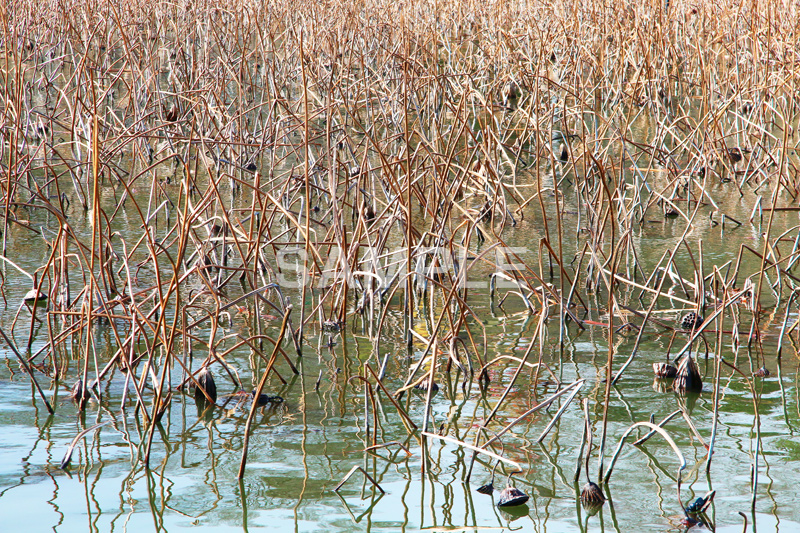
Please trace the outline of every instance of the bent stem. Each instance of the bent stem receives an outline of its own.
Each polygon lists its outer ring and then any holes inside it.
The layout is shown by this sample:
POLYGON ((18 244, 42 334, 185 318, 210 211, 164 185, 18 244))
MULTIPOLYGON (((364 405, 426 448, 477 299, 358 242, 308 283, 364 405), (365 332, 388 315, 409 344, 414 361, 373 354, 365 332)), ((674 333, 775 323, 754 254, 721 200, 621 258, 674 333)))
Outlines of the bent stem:
POLYGON ((266 368, 253 394, 250 410, 245 427, 245 431, 241 462, 236 479, 243 479, 247 458, 252 422, 256 411, 258 407, 258 399, 275 362, 280 349, 280 344, 284 337, 292 307, 288 305, 283 317, 279 335, 275 342, 272 353, 266 368))
POLYGON ((687 512, 682 504, 681 493, 681 475, 686 466, 686 461, 683 455, 673 440, 665 430, 659 426, 649 422, 637 422, 628 428, 622 437, 609 465, 609 468, 604 479, 604 483, 608 484, 616 461, 628 436, 638 427, 647 427, 660 434, 664 438, 675 453, 680 463, 677 474, 677 493, 678 501, 685 515, 687 512))

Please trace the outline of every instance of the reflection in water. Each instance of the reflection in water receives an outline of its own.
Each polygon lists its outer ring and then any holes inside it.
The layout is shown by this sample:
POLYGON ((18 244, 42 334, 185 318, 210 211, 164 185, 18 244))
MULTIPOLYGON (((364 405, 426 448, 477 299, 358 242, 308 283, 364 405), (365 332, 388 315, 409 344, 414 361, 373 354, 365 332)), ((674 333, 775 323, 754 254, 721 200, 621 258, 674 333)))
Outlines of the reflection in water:
MULTIPOLYGON (((146 528, 165 532, 195 524, 244 531, 265 527, 305 529, 308 525, 326 523, 330 529, 346 529, 348 523, 374 531, 425 528, 538 527, 545 522, 584 531, 630 523, 667 524, 682 511, 675 497, 675 456, 658 436, 643 445, 626 447, 605 493, 636 503, 597 512, 572 505, 577 492, 565 473, 575 466, 582 416, 567 411, 542 443, 533 444, 549 418, 535 418, 503 437, 500 452, 531 467, 515 481, 532 499, 509 514, 496 508, 497 499, 472 492, 491 477, 497 462, 475 462, 475 484, 462 482, 471 453, 446 443, 429 445, 429 473, 418 479, 421 457, 418 441, 406 430, 392 403, 379 393, 375 398, 379 424, 369 429, 381 441, 398 443, 367 451, 363 407, 363 390, 330 373, 317 390, 302 379, 277 391, 287 400, 279 406, 258 408, 249 473, 241 483, 233 481, 239 460, 246 410, 230 406, 223 408, 181 395, 165 413, 155 435, 153 466, 149 471, 140 464, 147 435, 132 410, 122 412, 111 404, 93 402, 82 416, 69 401, 58 402, 55 415, 42 417, 33 392, 25 382, 6 381, 1 398, 15 409, 0 411, 6 434, 0 436, 5 465, 26 461, 18 467, 5 466, 0 500, 4 506, 28 497, 28 488, 49 484, 52 492, 46 500, 49 511, 24 517, 37 527, 75 529, 80 521, 94 530, 146 528), (383 496, 362 478, 335 495, 332 489, 354 465, 360 465, 388 492, 383 496), (64 472, 57 467, 65 450, 77 433, 98 423, 106 425, 84 437, 77 446, 72 467, 64 472), (23 452, 13 441, 20 442, 20 416, 38 428, 31 445, 23 452), (306 404, 304 417, 297 407, 306 404)), ((696 429, 691 430, 679 415, 665 425, 684 453, 695 453, 682 477, 687 499, 712 484, 717 493, 708 521, 731 525, 730 512, 747 506, 749 475, 737 465, 748 465, 752 410, 748 386, 730 374, 723 398, 715 463, 711 478, 700 479, 706 459, 697 439, 708 440, 714 395, 661 393, 656 404, 647 384, 652 370, 641 367, 616 386, 620 397, 612 428, 653 414, 658 421, 676 409, 690 417, 696 429)), ((762 501, 774 518, 781 517, 781 531, 791 531, 797 521, 783 501, 794 481, 774 466, 781 459, 772 443, 780 445, 787 418, 796 425, 798 415, 782 408, 797 403, 796 384, 774 377, 762 378, 757 387, 762 400, 763 438, 773 460, 763 467, 762 501)), ((432 408, 432 423, 461 441, 469 437, 462 430, 492 410, 496 392, 464 391, 443 386, 432 408)), ((563 378, 588 377, 596 372, 590 356, 572 355, 577 373, 563 378)), ((419 399, 402 404, 412 417, 418 414, 419 399)), ((505 424, 516 416, 505 414, 505 424)))
MULTIPOLYGON (((225 362, 210 367, 220 393, 215 402, 176 390, 184 378, 176 365, 169 388, 174 397, 151 433, 142 420, 142 409, 153 411, 153 392, 141 374, 160 372, 158 365, 101 381, 83 413, 65 398, 65 384, 52 384, 49 398, 57 412, 49 416, 14 360, 7 357, 0 377, 0 513, 10 530, 107 531, 177 531, 195 527, 223 531, 275 530, 378 531, 497 528, 543 531, 661 530, 682 526, 684 501, 678 501, 675 454, 660 436, 623 448, 611 483, 600 487, 608 499, 606 508, 582 504, 572 473, 579 460, 584 415, 570 407, 555 421, 561 402, 530 415, 498 437, 489 450, 525 466, 513 483, 530 498, 522 505, 499 509, 501 495, 475 493, 479 484, 511 471, 452 443, 423 441, 413 427, 427 417, 429 430, 468 444, 487 441, 565 384, 585 378, 579 397, 594 409, 590 432, 600 432, 609 336, 602 283, 585 291, 585 328, 531 313, 512 298, 492 299, 485 288, 471 291, 477 316, 469 318, 474 338, 459 336, 433 382, 423 379, 405 395, 388 396, 403 387, 409 365, 422 364, 426 346, 404 344, 402 304, 389 298, 380 328, 365 315, 350 314, 346 324, 308 324, 297 376, 272 376, 267 394, 284 399, 258 407, 245 479, 236 481, 252 387, 263 366, 261 346, 235 343, 275 334, 275 311, 254 297, 219 321, 214 355, 225 362), (57 467, 74 436, 99 424, 106 425, 79 440, 70 469, 57 467), (338 492, 332 491, 355 465, 367 473, 386 491, 385 495, 358 474, 338 492), (519 376, 492 425, 485 426, 514 375, 519 376), (374 387, 373 372, 386 361, 386 390, 374 387), (531 346, 529 365, 518 371, 518 362, 531 346), (143 464, 147 448, 151 449, 149 469, 143 464)), ((800 463, 797 340, 790 334, 783 339, 783 357, 775 357, 780 318, 798 318, 781 306, 758 316, 763 333, 753 351, 741 350, 748 333, 718 347, 721 355, 749 376, 763 367, 775 372, 754 376, 760 427, 754 427, 753 400, 747 381, 737 372, 722 369, 720 395, 713 395, 714 353, 697 359, 707 387, 702 393, 675 393, 670 380, 652 379, 652 363, 664 360, 685 342, 687 333, 645 328, 640 343, 635 329, 616 331, 614 369, 630 354, 632 364, 611 387, 608 426, 611 445, 632 423, 669 418, 664 426, 688 461, 680 479, 686 496, 718 491, 708 515, 719 531, 740 531, 738 512, 749 510, 755 433, 761 432, 757 511, 749 514, 751 530, 800 531, 795 472, 800 463), (715 422, 714 467, 705 475, 706 455, 715 422)), ((551 214, 559 197, 566 231, 582 235, 586 223, 570 198, 580 170, 564 167, 555 172, 545 164, 515 178, 523 188, 541 177, 550 189, 545 211, 551 214), (563 190, 553 192, 556 175, 563 179, 563 190)), ((630 270, 647 269, 687 233, 680 221, 642 212, 642 224, 630 235, 642 253, 630 270)), ((696 222, 694 231, 706 260, 729 259, 732 236, 696 222)), ((37 367, 42 376, 74 376, 76 347, 60 345, 37 367)), ((502 235, 510 246, 528 247, 542 237, 538 212, 502 235)), ((114 345, 114 321, 100 321, 92 330, 98 350, 90 365, 109 365, 113 355, 101 348, 114 345)), ((692 291, 673 270, 686 269, 695 258, 681 257, 659 276, 679 279, 669 291, 684 301, 692 291)), ((10 245, 37 269, 42 259, 15 239, 10 245)), ((423 336, 436 328, 431 316, 439 301, 415 323, 423 336)), ((32 322, 31 338, 43 345, 49 323, 32 322)), ((734 201, 723 207, 729 215, 745 220, 749 215, 734 201)), ((788 217, 775 220, 781 231, 792 232, 797 220, 788 217)), ((751 305, 735 309, 737 328, 752 312, 751 305)), ((663 323, 680 312, 668 308, 653 310, 663 323)), ((216 240, 207 250, 209 257, 230 252, 216 240)), ((581 240, 573 252, 578 261, 589 261, 581 240)), ((634 123, 634 134, 648 137, 652 131, 634 123)), ((762 230, 754 227, 751 237, 734 234, 737 242, 757 237, 762 230)), ((322 297, 312 291, 306 304, 313 308, 322 297)), ((624 170, 623 179, 640 179, 635 170, 624 170)), ((206 289, 192 279, 191 296, 206 289)), ((140 358, 146 347, 133 345, 130 350, 140 358)), ((213 276, 218 284, 226 270, 218 267, 213 276)), ((629 304, 643 298, 631 288, 629 304)), ((714 332, 701 340, 708 352, 714 332)), ((682 211, 691 201, 675 197, 682 211)), ((720 188, 711 193, 723 197, 731 191, 720 188)), ((209 238, 223 240, 218 227, 209 238)))
POLYGON ((342 495, 337 492, 337 495, 353 521, 356 524, 360 523, 364 517, 371 517, 372 510, 384 495, 384 494, 377 491, 372 491, 366 503, 366 508, 361 509, 357 512, 361 513, 357 517, 354 513, 353 510, 342 495))

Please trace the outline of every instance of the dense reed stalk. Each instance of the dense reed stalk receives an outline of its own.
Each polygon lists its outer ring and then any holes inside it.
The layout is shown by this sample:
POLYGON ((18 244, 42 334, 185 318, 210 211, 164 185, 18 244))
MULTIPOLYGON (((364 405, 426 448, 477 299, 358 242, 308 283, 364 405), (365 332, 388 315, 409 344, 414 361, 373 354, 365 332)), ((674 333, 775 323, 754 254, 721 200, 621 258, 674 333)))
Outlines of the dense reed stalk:
MULTIPOLYGON (((256 399, 267 381, 298 373, 314 334, 350 333, 358 319, 374 350, 357 364, 363 388, 368 447, 378 447, 378 403, 388 398, 404 425, 424 446, 439 439, 518 467, 499 452, 499 438, 523 417, 505 426, 498 419, 520 377, 529 372, 533 399, 543 375, 559 385, 560 417, 583 385, 582 379, 564 387, 544 353, 548 321, 558 321, 562 354, 569 329, 600 328, 608 349, 594 408, 602 409, 598 480, 608 480, 620 449, 604 474, 605 449, 614 387, 634 358, 615 366, 619 327, 640 327, 636 345, 646 332, 672 330, 682 353, 703 350, 715 358, 713 386, 717 407, 725 343, 761 343, 762 310, 793 300, 800 281, 791 270, 800 256, 798 226, 775 235, 780 212, 795 210, 800 188, 798 168, 798 7, 790 2, 601 2, 351 1, 326 3, 282 1, 58 2, 10 1, 2 13, 0 88, 4 102, 0 130, 3 257, 11 235, 24 235, 47 247, 47 260, 26 273, 49 300, 46 311, 20 307, 13 324, 31 317, 26 332, 11 326, 7 340, 38 388, 38 380, 79 382, 79 408, 120 382, 145 427, 141 458, 147 463, 160 420, 181 388, 196 382, 198 369, 212 369, 240 390, 239 370, 253 377, 256 399), (510 359, 517 366, 487 415, 454 438, 436 434, 430 422, 435 384, 452 378, 466 395, 485 386, 494 367, 510 359), (492 307, 533 316, 536 324, 523 357, 493 357, 479 310, 490 297, 492 307), (706 256, 698 232, 707 222, 717 232, 749 225, 760 240, 719 263, 706 256), (644 263, 637 243, 649 220, 671 218, 674 238, 656 265, 644 263), (677 310, 706 315, 685 333, 661 315, 677 310), (390 337, 389 309, 402 309, 402 351, 390 337), (235 369, 225 357, 237 349, 251 350, 251 368, 235 369), (746 203, 752 220, 738 221, 725 199, 734 195, 746 203), (269 315, 284 318, 277 340, 264 333, 269 315), (98 324, 108 328, 110 354, 99 354, 98 324), (233 319, 245 324, 246 333, 226 333, 233 319), (420 421, 408 414, 414 401, 424 410, 420 421), (426 394, 404 398, 416 385, 426 394)), ((247 420, 239 478, 244 472, 256 401, 247 420)), ((685 461, 665 429, 639 420, 634 426, 660 433, 685 461)), ((758 402, 753 389, 754 425, 759 430, 758 402)))

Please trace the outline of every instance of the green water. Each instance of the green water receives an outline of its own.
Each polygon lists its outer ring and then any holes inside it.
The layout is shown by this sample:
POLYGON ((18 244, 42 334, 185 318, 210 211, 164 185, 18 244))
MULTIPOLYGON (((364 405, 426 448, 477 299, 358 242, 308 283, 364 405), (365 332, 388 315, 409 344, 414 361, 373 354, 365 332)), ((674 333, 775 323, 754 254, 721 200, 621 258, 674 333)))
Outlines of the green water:
MULTIPOLYGON (((493 497, 475 491, 490 480, 494 463, 480 456, 469 482, 465 481, 472 453, 451 443, 429 438, 425 457, 418 434, 410 435, 392 403, 378 394, 378 427, 365 421, 363 384, 355 379, 365 361, 378 368, 366 322, 354 314, 340 333, 324 332, 310 324, 297 377, 281 368, 287 384, 271 378, 265 391, 283 397, 285 403, 257 411, 244 481, 237 482, 247 410, 229 403, 200 414, 192 396, 177 393, 156 430, 149 470, 141 462, 145 431, 130 399, 122 410, 123 379, 118 375, 103 387, 102 402, 92 398, 83 414, 68 398, 69 383, 53 384, 38 373, 56 413, 50 417, 11 352, 4 347, 0 381, 0 512, 4 531, 180 531, 200 527, 205 531, 416 531, 420 530, 631 531, 681 530, 676 478, 679 460, 658 435, 639 448, 625 445, 605 491, 610 499, 598 514, 588 517, 576 496, 586 478, 573 482, 583 424, 580 400, 589 399, 595 448, 600 440, 608 330, 602 326, 567 327, 560 342, 558 318, 547 320, 545 337, 534 347, 530 361, 543 360, 563 384, 585 378, 582 389, 541 444, 535 442, 561 403, 528 418, 502 437, 502 455, 524 467, 513 483, 530 496, 527 506, 510 515, 494 506, 507 477, 499 467, 493 497), (78 443, 69 469, 59 467, 68 445, 81 430, 105 422, 78 443), (364 468, 386 492, 381 494, 357 472, 338 493, 332 491, 354 465, 364 468), (401 442, 411 455, 394 446, 365 453, 374 436, 376 443, 401 442)), ((741 531, 743 511, 753 531, 800 531, 800 507, 795 475, 800 465, 798 358, 795 342, 787 337, 780 362, 775 353, 784 308, 776 308, 761 318, 763 360, 756 342, 748 350, 745 331, 736 350, 727 335, 721 354, 749 375, 762 364, 772 371, 768 378, 753 378, 760 418, 756 512, 751 513, 751 467, 756 446, 752 396, 744 378, 723 368, 715 452, 709 476, 705 472, 706 450, 679 415, 665 427, 687 460, 680 493, 684 504, 713 488, 717 493, 708 515, 720 531, 741 531)), ((633 363, 610 394, 605 468, 624 430, 634 422, 661 419, 678 408, 681 397, 654 389, 651 363, 664 360, 672 334, 649 329, 633 363)), ((472 443, 475 428, 494 407, 518 364, 506 359, 491 367, 489 386, 462 388, 460 376, 439 374, 440 391, 433 397, 430 429, 472 443)), ((502 310, 490 304, 488 290, 475 289, 472 302, 486 329, 486 357, 524 354, 538 321, 510 296, 502 310)), ((390 391, 402 386, 410 360, 415 362, 424 348, 419 342, 407 352, 402 336, 402 301, 393 299, 380 338, 380 357, 390 354, 385 382, 390 391)), ((530 387, 532 372, 524 371, 492 426, 494 432, 558 389, 552 376, 541 376, 537 388, 530 387)), ((706 265, 731 259, 736 242, 750 242, 759 229, 754 225, 724 232, 701 223, 693 242, 703 239, 706 265)), ((675 221, 653 217, 637 235, 644 265, 654 263, 682 231, 675 221)), ((689 410, 693 423, 704 440, 710 439, 713 417, 713 361, 699 345, 698 361, 706 386, 689 410)), ((9 269, 7 301, 1 324, 8 329, 28 282, 9 269)), ((14 235, 10 250, 32 269, 46 260, 44 248, 14 235)), ((239 372, 244 384, 252 384, 250 351, 240 349, 228 355, 227 362, 239 372)), ((636 330, 616 333, 614 371, 629 355, 636 338, 636 330)), ((404 394, 401 403, 418 426, 424 418, 424 393, 404 394)), ((537 226, 534 216, 505 233, 514 245, 525 246, 537 226)), ((248 333, 248 302, 219 334, 248 333)), ((590 296, 588 320, 603 321, 604 295, 590 296)), ((221 397, 237 390, 218 366, 213 368, 221 397)), ((27 336, 30 313, 23 309, 15 333, 18 344, 27 336)), ((46 326, 35 328, 33 353, 46 341, 46 326)), ((95 325, 95 337, 110 342, 108 325, 95 325)), ((279 319, 266 319, 266 332, 276 335, 279 319)), ((775 224, 791 227, 793 214, 778 216, 775 224)), ((592 480, 597 478, 597 448, 589 464, 592 480)), ((671 352, 683 345, 687 335, 678 334, 671 352)), ((69 375, 76 376, 80 365, 72 360, 69 375)), ((671 322, 677 313, 667 311, 661 318, 671 322)), ((742 330, 750 313, 741 310, 742 330)), ((100 348, 98 365, 109 356, 100 348)), ((713 349, 713 332, 705 335, 713 349)), ((223 341, 220 351, 234 343, 223 341)))

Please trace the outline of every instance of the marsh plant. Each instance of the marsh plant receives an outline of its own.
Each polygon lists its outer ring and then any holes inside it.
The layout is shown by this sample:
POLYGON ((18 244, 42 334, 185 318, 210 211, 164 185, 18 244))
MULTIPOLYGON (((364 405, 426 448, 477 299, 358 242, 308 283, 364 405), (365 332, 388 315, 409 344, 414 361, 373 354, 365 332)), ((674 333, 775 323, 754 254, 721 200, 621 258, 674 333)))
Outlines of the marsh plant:
MULTIPOLYGON (((195 396, 214 410, 226 391, 249 393, 238 477, 245 477, 249 436, 259 430, 257 397, 296 374, 335 381, 335 367, 357 368, 346 384, 361 397, 364 454, 377 453, 387 417, 404 426, 408 437, 399 446, 424 455, 445 442, 465 449, 461 476, 469 482, 473 467, 525 472, 531 465, 504 452, 520 428, 546 409, 552 417, 540 443, 562 415, 583 418, 580 395, 597 415, 591 425, 586 407, 585 460, 597 456, 599 499, 609 494, 608 443, 624 434, 607 424, 618 399, 613 390, 631 367, 650 368, 654 361, 640 361, 638 349, 644 338, 670 338, 663 365, 691 367, 693 383, 680 387, 680 422, 668 431, 691 436, 711 472, 721 394, 726 382, 740 380, 751 394, 751 506, 757 505, 760 420, 752 370, 765 366, 764 338, 778 335, 777 362, 789 342, 795 355, 799 258, 797 145, 800 17, 797 3, 345 0, 334 2, 182 0, 171 2, 10 1, 2 9, 1 189, 3 344, 9 362, 19 361, 48 409, 70 409, 52 398, 59 389, 71 391, 79 411, 105 400, 134 413, 143 430, 130 434, 137 463, 149 464, 153 443, 169 435, 157 429, 177 398, 195 396), (594 375, 564 380, 565 346, 588 330, 604 347, 594 375), (526 348, 518 354, 504 354, 487 333, 486 320, 495 313, 523 317, 526 348), (495 387, 485 412, 442 420, 433 411, 436 396, 476 403, 495 387), (710 395, 714 419, 708 427, 695 427, 686 388, 710 395), (358 358, 335 345, 356 337, 370 348, 358 358), (338 363, 318 369, 310 363, 325 345, 338 363), (641 243, 655 231, 666 237, 656 254, 641 243), (724 253, 706 253, 708 241, 730 243, 724 253), (249 365, 231 362, 234 353, 249 353, 249 365)), ((630 419, 637 431, 660 432, 686 464, 663 424, 630 419)), ((366 467, 361 470, 380 489, 381 475, 366 467)))

